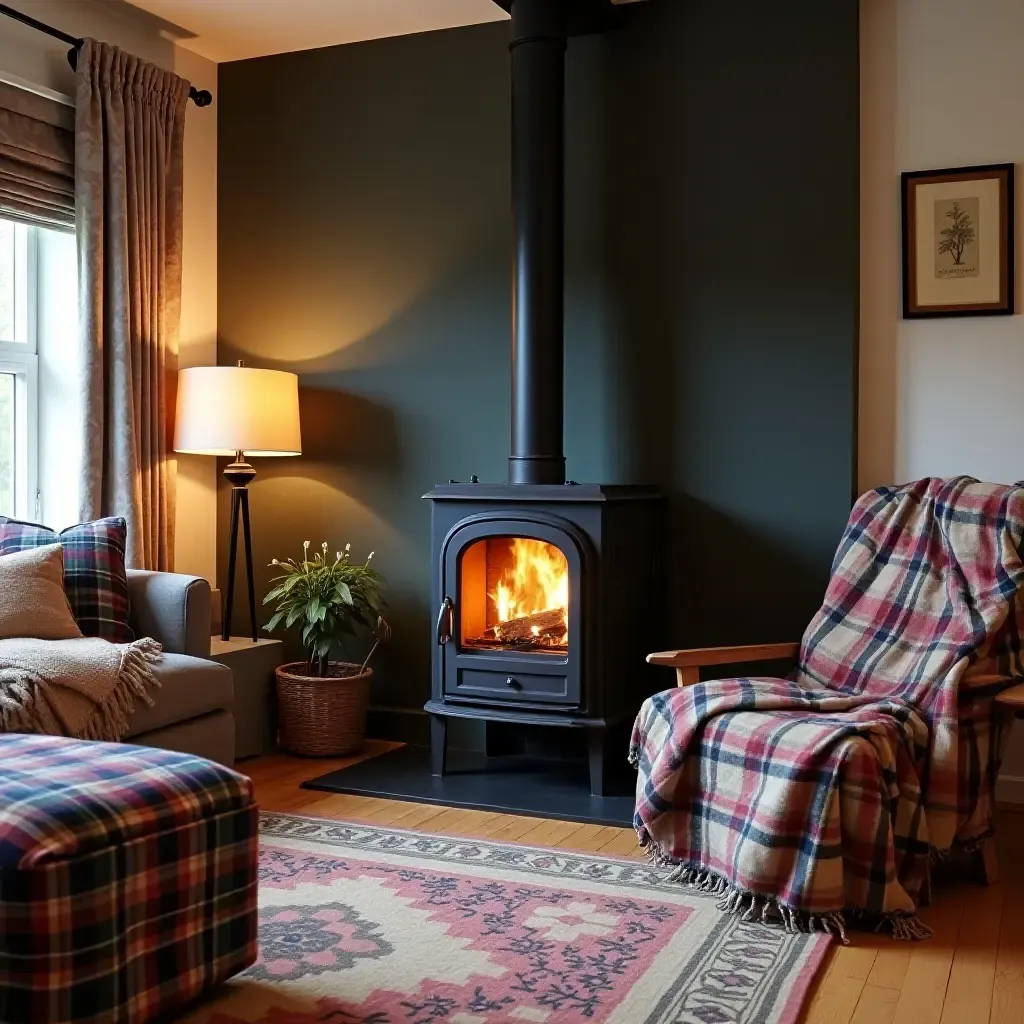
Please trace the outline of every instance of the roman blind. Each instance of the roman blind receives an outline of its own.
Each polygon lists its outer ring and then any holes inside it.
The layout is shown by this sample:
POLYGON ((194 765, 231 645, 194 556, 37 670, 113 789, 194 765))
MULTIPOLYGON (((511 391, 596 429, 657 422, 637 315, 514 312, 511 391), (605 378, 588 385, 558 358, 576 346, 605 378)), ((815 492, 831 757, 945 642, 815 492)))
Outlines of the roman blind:
POLYGON ((75 112, 72 107, 0 81, 0 216, 50 228, 74 229, 75 221, 74 138, 75 112))

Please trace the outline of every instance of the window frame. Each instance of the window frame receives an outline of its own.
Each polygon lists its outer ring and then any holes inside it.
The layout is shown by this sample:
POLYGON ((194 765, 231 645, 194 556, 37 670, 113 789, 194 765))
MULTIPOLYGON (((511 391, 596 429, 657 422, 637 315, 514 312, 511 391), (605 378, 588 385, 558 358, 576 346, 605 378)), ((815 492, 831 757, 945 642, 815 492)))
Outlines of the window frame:
POLYGON ((39 227, 12 221, 15 226, 15 341, 0 341, 0 373, 14 374, 15 380, 15 472, 14 487, 15 503, 14 516, 23 519, 38 519, 40 499, 39 486, 39 403, 38 370, 39 232, 39 227))

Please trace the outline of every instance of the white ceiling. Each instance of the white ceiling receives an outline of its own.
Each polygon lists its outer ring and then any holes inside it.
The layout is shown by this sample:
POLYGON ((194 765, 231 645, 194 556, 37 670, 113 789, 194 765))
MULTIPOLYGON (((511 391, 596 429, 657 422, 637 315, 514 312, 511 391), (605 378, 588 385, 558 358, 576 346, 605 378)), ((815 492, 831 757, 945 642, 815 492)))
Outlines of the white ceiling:
POLYGON ((491 0, 129 0, 133 5, 146 10, 184 31, 182 35, 169 31, 180 45, 216 62, 228 61, 378 38, 501 20, 508 16, 491 0))

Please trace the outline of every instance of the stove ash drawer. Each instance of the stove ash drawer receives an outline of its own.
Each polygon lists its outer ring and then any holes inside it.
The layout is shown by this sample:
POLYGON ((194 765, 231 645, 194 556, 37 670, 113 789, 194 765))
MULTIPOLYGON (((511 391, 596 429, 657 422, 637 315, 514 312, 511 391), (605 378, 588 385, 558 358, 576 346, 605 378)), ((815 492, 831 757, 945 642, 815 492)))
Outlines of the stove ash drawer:
POLYGON ((534 703, 547 703, 576 706, 579 702, 575 687, 570 685, 568 675, 562 674, 488 671, 458 667, 455 673, 454 686, 450 676, 447 681, 446 696, 495 701, 534 703))

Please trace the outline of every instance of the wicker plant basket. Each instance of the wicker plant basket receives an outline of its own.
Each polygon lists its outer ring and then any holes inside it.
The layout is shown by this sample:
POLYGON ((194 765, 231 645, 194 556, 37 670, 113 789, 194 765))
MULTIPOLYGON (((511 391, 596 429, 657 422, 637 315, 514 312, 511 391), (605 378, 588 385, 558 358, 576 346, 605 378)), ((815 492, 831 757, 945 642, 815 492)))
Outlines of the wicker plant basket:
POLYGON ((283 749, 297 755, 313 757, 339 756, 357 751, 364 742, 366 718, 370 699, 370 682, 374 671, 369 668, 361 672, 358 664, 331 661, 328 666, 331 675, 323 677, 308 676, 306 662, 289 663, 275 669, 279 714, 280 744, 283 749))

